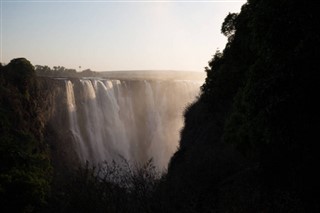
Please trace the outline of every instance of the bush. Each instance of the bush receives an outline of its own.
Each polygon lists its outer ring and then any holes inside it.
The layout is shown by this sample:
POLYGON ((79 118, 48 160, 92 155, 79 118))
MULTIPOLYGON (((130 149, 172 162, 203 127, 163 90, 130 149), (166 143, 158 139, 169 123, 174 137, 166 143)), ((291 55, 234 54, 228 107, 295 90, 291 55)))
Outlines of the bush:
POLYGON ((87 163, 75 171, 71 172, 69 176, 55 184, 55 190, 50 203, 48 212, 148 212, 151 207, 150 201, 158 182, 160 178, 160 173, 156 172, 151 160, 142 165, 134 165, 123 159, 121 163, 112 162, 110 163, 106 162, 96 167, 95 166, 91 166, 87 163))

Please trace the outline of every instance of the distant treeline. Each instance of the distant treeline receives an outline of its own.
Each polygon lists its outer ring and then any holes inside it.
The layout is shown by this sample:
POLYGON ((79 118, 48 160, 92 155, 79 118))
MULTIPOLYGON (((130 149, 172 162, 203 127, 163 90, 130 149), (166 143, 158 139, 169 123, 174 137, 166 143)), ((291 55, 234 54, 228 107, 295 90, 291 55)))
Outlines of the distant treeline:
POLYGON ((105 71, 97 72, 90 69, 86 69, 78 72, 74 69, 69 69, 62 66, 54 66, 51 69, 49 66, 35 65, 34 68, 37 76, 46 77, 101 77, 113 79, 133 79, 137 80, 141 79, 145 80, 147 79, 162 80, 166 79, 167 80, 187 80, 200 81, 204 81, 205 76, 205 72, 189 71, 184 71, 162 70, 137 70, 115 71, 105 71))
POLYGON ((83 70, 80 72, 78 72, 74 69, 69 69, 62 66, 53 66, 53 68, 48 67, 50 66, 35 65, 35 71, 37 76, 56 77, 99 77, 100 75, 99 73, 91 70, 92 69, 87 69, 83 70))

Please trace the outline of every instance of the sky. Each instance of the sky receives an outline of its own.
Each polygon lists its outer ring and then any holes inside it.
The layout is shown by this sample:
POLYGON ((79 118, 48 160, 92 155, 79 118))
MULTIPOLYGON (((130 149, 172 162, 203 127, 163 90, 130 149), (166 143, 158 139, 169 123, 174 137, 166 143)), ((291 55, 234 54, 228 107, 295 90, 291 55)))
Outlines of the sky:
POLYGON ((241 0, 230 1, 226 0, 215 1, 211 0, 203 1, 157 1, 153 0, 137 1, 97 1, 45 0, 41 1, 23 0, 0 0, 0 18, 1 24, 0 43, 1 47, 0 62, 7 64, 14 58, 22 57, 26 58, 34 65, 63 66, 67 68, 79 70, 89 69, 97 71, 134 70, 176 70, 203 71, 217 49, 223 50, 227 40, 220 32, 222 22, 229 12, 239 12, 245 1, 241 0))

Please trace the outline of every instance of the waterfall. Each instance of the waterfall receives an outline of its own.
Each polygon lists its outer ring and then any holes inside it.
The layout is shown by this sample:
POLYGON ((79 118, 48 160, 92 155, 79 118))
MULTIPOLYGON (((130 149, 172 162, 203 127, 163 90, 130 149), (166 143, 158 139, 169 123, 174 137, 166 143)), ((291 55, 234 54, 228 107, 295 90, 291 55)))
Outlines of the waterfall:
MULTIPOLYGON (((193 101, 198 94, 202 82, 197 81, 177 80, 121 80, 99 79, 65 79, 65 95, 60 97, 66 99, 65 104, 67 111, 68 122, 63 125, 72 140, 64 143, 71 143, 77 155, 77 159, 83 163, 87 161, 95 165, 106 161, 119 160, 123 158, 131 162, 142 163, 152 158, 155 166, 161 170, 166 168, 171 157, 178 147, 179 136, 183 123, 183 112, 187 105, 193 101)), ((64 116, 59 114, 55 116, 64 116)))

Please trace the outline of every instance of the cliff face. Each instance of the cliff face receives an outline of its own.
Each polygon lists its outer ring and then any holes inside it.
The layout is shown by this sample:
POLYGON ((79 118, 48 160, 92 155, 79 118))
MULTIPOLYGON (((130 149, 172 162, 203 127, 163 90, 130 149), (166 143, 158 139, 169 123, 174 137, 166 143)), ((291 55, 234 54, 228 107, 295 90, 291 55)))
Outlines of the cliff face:
POLYGON ((182 127, 182 115, 185 105, 193 101, 199 92, 199 88, 202 82, 198 81, 165 79, 159 80, 147 79, 132 79, 129 75, 127 79, 117 80, 98 78, 38 78, 42 97, 43 106, 48 106, 46 117, 47 119, 45 141, 50 145, 53 163, 54 167, 58 173, 65 173, 71 169, 83 165, 87 162, 91 165, 97 165, 106 161, 110 162, 114 161, 120 164, 125 160, 131 163, 143 164, 152 158, 155 167, 160 171, 166 169, 170 158, 175 151, 179 140, 179 131, 182 127))
POLYGON ((317 138, 319 115, 316 97, 319 90, 316 64, 319 59, 319 35, 314 34, 317 23, 317 11, 312 3, 300 4, 294 1, 256 1, 252 0, 243 6, 240 14, 229 14, 222 26, 222 33, 228 36, 228 43, 222 53, 217 52, 206 70, 207 76, 200 99, 185 111, 185 126, 181 134, 180 149, 171 160, 164 191, 168 194, 168 201, 174 210, 208 212, 214 209, 221 212, 250 212, 279 210, 281 212, 294 211, 298 212, 319 209, 319 196, 314 195, 319 188, 318 176, 313 173, 319 165, 318 144, 313 138, 317 138))
POLYGON ((0 173, 0 189, 1 211, 6 212, 12 211, 19 212, 29 212, 40 208, 45 202, 50 188, 51 170, 47 146, 44 142, 44 130, 48 111, 43 107, 46 105, 44 100, 39 92, 39 85, 34 72, 33 66, 25 59, 15 59, 5 66, 1 66, 0 75, 0 134, 0 160, 1 164, 0 173))

